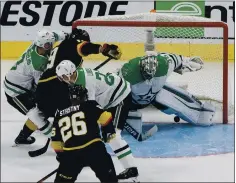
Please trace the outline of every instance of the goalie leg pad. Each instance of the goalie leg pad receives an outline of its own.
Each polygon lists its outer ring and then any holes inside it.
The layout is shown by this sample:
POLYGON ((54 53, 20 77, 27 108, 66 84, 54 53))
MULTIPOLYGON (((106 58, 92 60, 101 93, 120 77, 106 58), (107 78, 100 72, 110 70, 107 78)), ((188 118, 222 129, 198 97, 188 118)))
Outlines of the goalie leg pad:
POLYGON ((126 141, 122 139, 121 134, 120 135, 121 131, 117 129, 115 138, 111 139, 109 143, 109 144, 113 151, 116 155, 117 157, 120 161, 124 168, 124 169, 132 167, 137 167, 134 164, 134 158, 133 156, 130 148, 126 141))
POLYGON ((27 115, 31 121, 35 122, 34 123, 43 134, 50 138, 51 136, 52 124, 47 120, 45 118, 44 114, 36 107, 32 109, 27 113, 27 115))
POLYGON ((157 106, 157 104, 161 104, 167 107, 167 109, 160 110, 163 112, 167 114, 174 114, 178 116, 185 121, 186 121, 195 125, 200 125, 207 126, 212 125, 212 119, 215 113, 215 108, 211 104, 207 103, 202 104, 201 102, 197 100, 194 96, 190 94, 186 91, 178 87, 168 84, 166 84, 163 88, 157 95, 154 102, 153 103, 154 106, 157 106))

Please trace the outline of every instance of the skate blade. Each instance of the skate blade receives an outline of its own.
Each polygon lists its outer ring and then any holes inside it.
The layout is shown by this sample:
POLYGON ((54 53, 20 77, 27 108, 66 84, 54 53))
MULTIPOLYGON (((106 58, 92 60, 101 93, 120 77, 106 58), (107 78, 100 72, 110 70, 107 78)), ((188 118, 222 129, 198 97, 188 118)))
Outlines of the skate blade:
POLYGON ((132 177, 134 178, 125 179, 121 179, 117 181, 120 182, 125 182, 128 183, 126 182, 130 183, 134 182, 135 183, 140 183, 140 182, 137 177, 132 177))
POLYGON ((30 144, 13 144, 12 147, 22 147, 32 145, 30 144))

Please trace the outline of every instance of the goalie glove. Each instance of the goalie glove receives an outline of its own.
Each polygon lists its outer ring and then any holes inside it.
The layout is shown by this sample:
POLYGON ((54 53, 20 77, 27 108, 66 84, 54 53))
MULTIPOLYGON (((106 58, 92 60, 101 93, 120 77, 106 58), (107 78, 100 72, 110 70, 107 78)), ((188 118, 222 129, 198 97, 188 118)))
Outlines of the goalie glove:
POLYGON ((104 44, 101 48, 101 52, 104 56, 111 57, 114 59, 118 60, 119 59, 120 59, 122 53, 121 52, 121 51, 117 45, 112 45, 114 44, 108 45, 110 44, 104 44))
POLYGON ((181 68, 176 71, 177 73, 182 74, 186 72, 192 72, 197 71, 202 69, 204 64, 201 58, 196 56, 195 57, 187 58, 186 58, 182 61, 182 65, 181 68))

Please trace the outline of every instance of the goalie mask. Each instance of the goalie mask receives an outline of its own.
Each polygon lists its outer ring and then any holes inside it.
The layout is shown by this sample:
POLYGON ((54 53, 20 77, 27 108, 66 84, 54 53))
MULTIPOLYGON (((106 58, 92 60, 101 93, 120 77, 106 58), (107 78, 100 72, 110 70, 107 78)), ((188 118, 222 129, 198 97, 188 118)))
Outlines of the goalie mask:
POLYGON ((145 80, 149 80, 153 78, 155 76, 158 64, 157 57, 157 53, 153 52, 147 52, 147 55, 141 58, 140 63, 140 71, 142 75, 145 80))
POLYGON ((88 90, 84 87, 81 85, 74 85, 69 87, 69 91, 70 99, 73 105, 78 105, 88 100, 88 90))

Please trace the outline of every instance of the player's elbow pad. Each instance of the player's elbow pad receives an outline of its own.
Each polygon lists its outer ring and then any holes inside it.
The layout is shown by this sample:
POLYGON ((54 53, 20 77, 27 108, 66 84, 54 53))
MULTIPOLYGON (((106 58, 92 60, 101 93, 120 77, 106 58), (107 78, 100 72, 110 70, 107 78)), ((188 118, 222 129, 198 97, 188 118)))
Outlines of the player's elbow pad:
POLYGON ((102 125, 100 126, 105 126, 109 124, 112 120, 112 114, 110 112, 104 111, 106 112, 103 112, 98 120, 98 123, 102 125))
POLYGON ((96 44, 84 41, 82 44, 78 44, 77 48, 79 55, 83 56, 87 56, 91 54, 97 54, 99 53, 99 49, 101 45, 100 44, 96 44))
POLYGON ((63 152, 63 142, 59 141, 52 141, 51 144, 52 149, 53 148, 55 152, 63 152))

